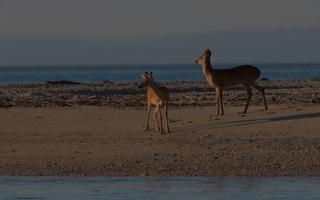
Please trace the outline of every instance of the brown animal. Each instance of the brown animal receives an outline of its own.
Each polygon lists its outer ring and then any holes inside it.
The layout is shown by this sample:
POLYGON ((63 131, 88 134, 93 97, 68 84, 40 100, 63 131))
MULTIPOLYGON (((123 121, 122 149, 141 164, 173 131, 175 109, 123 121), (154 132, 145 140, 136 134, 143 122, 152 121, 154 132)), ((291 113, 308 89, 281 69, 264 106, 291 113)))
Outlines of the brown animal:
POLYGON ((235 86, 240 85, 244 86, 247 92, 248 98, 243 113, 246 113, 250 103, 252 95, 251 87, 255 89, 261 93, 263 97, 265 109, 266 110, 268 109, 264 91, 264 88, 257 85, 256 81, 259 77, 261 73, 257 67, 250 65, 243 65, 232 68, 226 69, 213 69, 210 60, 212 53, 208 48, 195 62, 197 64, 201 64, 203 73, 209 85, 214 87, 216 92, 216 101, 217 105, 216 112, 219 116, 221 108, 221 115, 225 114, 224 113, 223 105, 222 100, 222 89, 226 87, 231 87, 235 86))
POLYGON ((170 131, 168 121, 168 109, 169 93, 166 87, 161 87, 157 85, 154 81, 152 74, 152 72, 148 73, 146 72, 140 76, 142 77, 143 81, 139 86, 139 88, 146 87, 147 87, 147 118, 145 130, 149 130, 149 117, 152 105, 153 106, 155 106, 154 117, 154 119, 157 129, 158 132, 163 133, 162 118, 162 114, 161 109, 164 108, 166 125, 166 132, 169 133, 170 131), (157 114, 159 117, 160 126, 159 126, 157 114))

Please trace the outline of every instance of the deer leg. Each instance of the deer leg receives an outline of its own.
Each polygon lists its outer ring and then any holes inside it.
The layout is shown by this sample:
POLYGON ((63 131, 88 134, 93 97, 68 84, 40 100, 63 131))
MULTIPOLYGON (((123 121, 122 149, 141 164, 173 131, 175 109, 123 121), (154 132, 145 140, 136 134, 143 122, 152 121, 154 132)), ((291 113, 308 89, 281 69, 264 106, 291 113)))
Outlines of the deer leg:
POLYGON ((220 104, 219 102, 221 111, 221 116, 224 115, 223 100, 223 94, 222 89, 220 86, 218 90, 219 92, 219 100, 220 104))
POLYGON ((170 133, 169 125, 168 120, 168 105, 165 105, 165 113, 166 127, 166 132, 169 133, 170 133))
POLYGON ((216 90, 216 114, 217 116, 220 115, 220 104, 219 91, 217 87, 216 90))
POLYGON ((269 110, 268 109, 267 103, 265 95, 264 88, 261 87, 255 84, 255 85, 252 86, 252 87, 261 93, 263 97, 264 102, 265 110, 269 110))
POLYGON ((251 88, 248 86, 244 86, 246 87, 246 91, 248 96, 247 100, 246 105, 243 112, 241 113, 246 113, 249 106, 251 100, 252 94, 251 88))
POLYGON ((154 112, 154 119, 158 133, 160 130, 158 122, 157 115, 158 111, 157 113, 157 107, 154 112))
POLYGON ((150 112, 151 112, 149 107, 148 106, 147 114, 147 118, 146 123, 145 130, 149 130, 149 120, 150 112))
POLYGON ((159 114, 160 128, 160 134, 163 133, 163 129, 162 118, 162 114, 160 105, 157 105, 157 111, 159 114))

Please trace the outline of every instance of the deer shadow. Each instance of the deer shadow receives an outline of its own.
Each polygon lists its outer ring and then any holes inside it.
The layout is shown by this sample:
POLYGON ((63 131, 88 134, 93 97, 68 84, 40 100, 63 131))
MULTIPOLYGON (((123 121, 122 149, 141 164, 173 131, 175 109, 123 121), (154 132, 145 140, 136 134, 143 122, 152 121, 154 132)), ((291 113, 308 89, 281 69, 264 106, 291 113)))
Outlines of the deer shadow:
POLYGON ((232 125, 230 126, 241 126, 257 124, 272 122, 283 121, 296 120, 307 119, 316 118, 320 118, 320 112, 316 112, 312 113, 308 113, 291 115, 272 117, 258 119, 246 120, 242 120, 230 122, 232 125))

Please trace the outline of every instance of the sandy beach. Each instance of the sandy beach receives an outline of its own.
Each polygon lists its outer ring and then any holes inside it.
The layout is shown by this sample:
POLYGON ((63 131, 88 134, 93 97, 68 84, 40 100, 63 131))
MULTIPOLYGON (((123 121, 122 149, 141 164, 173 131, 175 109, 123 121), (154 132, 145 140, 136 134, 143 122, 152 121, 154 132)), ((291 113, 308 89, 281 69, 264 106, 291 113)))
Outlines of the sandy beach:
MULTIPOLYGON (((243 108, 246 98, 245 92, 236 88, 226 90, 224 94, 225 116, 215 117, 214 99, 215 95, 204 82, 174 82, 166 83, 171 93, 169 116, 172 133, 159 135, 155 130, 143 131, 146 115, 144 108, 145 100, 145 90, 136 89, 137 83, 117 83, 107 82, 87 84, 40 84, 6 85, 0 86, 0 144, 0 175, 80 176, 220 176, 251 176, 255 177, 294 176, 320 176, 320 80, 306 80, 302 81, 261 81, 260 85, 265 86, 270 109, 264 112, 261 97, 254 92, 252 105, 246 115, 238 114, 243 108)), ((155 125, 151 119, 151 128, 155 125)))

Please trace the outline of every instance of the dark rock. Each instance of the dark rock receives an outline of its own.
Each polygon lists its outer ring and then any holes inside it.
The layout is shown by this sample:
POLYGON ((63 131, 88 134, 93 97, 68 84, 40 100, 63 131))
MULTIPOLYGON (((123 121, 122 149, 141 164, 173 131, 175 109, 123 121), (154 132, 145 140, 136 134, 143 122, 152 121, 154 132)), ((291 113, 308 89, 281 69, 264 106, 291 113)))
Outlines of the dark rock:
POLYGON ((63 80, 59 81, 47 81, 46 84, 52 84, 67 85, 77 85, 82 84, 80 82, 76 82, 67 80, 63 80))
POLYGON ((262 81, 269 81, 269 79, 265 77, 263 77, 259 80, 262 81))

